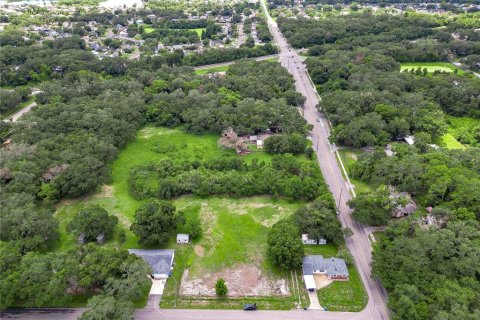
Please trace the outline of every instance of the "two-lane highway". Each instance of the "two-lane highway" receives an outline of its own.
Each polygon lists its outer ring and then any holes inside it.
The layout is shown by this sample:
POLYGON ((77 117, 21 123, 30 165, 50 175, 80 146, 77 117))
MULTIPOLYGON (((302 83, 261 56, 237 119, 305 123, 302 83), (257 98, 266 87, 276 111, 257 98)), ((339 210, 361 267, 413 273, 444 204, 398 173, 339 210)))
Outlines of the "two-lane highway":
POLYGON ((352 220, 351 211, 346 202, 351 199, 350 191, 350 184, 344 180, 342 173, 337 161, 338 155, 335 146, 329 143, 330 128, 329 123, 324 114, 318 111, 316 107, 320 101, 316 90, 298 53, 291 48, 275 22, 270 16, 267 9, 265 0, 261 0, 262 6, 268 21, 269 28, 280 51, 280 62, 292 75, 295 80, 296 89, 305 96, 306 100, 304 106, 304 118, 314 127, 310 134, 320 167, 326 182, 336 201, 340 213, 339 218, 343 227, 350 227, 355 234, 346 240, 347 246, 352 254, 369 297, 368 306, 361 313, 365 319, 380 320, 385 320, 389 318, 389 312, 387 306, 387 296, 385 291, 381 286, 379 282, 371 278, 371 254, 372 248, 368 238, 368 232, 364 226, 352 220))

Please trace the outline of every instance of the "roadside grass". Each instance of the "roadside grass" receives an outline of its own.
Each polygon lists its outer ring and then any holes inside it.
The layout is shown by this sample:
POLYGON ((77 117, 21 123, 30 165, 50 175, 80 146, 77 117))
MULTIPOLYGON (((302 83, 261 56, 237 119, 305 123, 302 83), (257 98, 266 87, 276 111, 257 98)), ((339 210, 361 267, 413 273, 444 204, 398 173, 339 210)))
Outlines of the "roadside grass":
POLYGON ((208 68, 204 68, 195 70, 195 74, 199 75, 203 75, 213 73, 221 72, 225 72, 228 70, 229 66, 227 65, 223 66, 217 66, 208 68))
POLYGON ((377 244, 379 242, 381 241, 384 236, 385 238, 385 232, 381 231, 376 231, 371 233, 373 234, 373 235, 377 244))
POLYGON ((369 192, 374 190, 376 186, 373 185, 355 178, 351 176, 351 169, 354 164, 357 160, 359 156, 366 151, 359 149, 347 148, 343 148, 339 149, 339 153, 342 160, 345 166, 346 171, 349 175, 349 179, 354 186, 356 194, 362 193, 369 192))
POLYGON ((425 68, 427 69, 428 73, 432 73, 436 71, 452 73, 451 72, 457 71, 459 75, 464 75, 465 73, 466 72, 459 68, 448 62, 404 62, 406 63, 401 63, 401 67, 400 70, 402 73, 405 69, 410 71, 412 69, 416 70, 419 66, 422 70, 425 68))
POLYGON ((0 118, 3 119, 7 119, 12 116, 19 111, 25 108, 33 102, 35 101, 35 96, 31 95, 28 99, 21 103, 17 106, 16 107, 9 110, 7 112, 1 113, 0 118))
POLYGON ((358 312, 364 309, 368 301, 368 296, 365 291, 359 274, 355 266, 348 266, 349 276, 349 281, 335 281, 328 286, 317 291, 319 301, 321 306, 327 308, 328 311, 339 311, 358 312))

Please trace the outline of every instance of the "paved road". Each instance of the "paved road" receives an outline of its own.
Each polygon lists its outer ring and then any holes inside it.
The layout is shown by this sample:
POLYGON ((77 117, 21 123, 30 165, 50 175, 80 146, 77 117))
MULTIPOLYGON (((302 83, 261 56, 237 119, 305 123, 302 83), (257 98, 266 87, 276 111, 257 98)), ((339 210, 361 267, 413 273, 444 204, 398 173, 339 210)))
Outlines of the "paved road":
MULTIPOLYGON (((179 310, 171 309, 165 310, 152 308, 136 309, 134 317, 138 320, 192 320, 196 319, 215 320, 370 320, 364 312, 359 313, 339 312, 329 312, 314 310, 310 310, 304 311, 304 309, 288 311, 252 311, 230 310, 179 310)), ((1 314, 1 319, 32 320, 70 320, 77 319, 85 309, 80 308, 74 309, 65 309, 57 308, 55 309, 11 309, 1 314)))
POLYGON ((24 114, 26 113, 36 106, 37 106, 37 104, 36 102, 32 102, 32 103, 25 107, 6 119, 5 119, 2 121, 8 122, 10 121, 15 122, 24 114))
POLYGON ((370 278, 371 270, 371 247, 368 237, 368 232, 365 227, 352 220, 351 215, 351 210, 346 204, 350 197, 351 184, 343 179, 342 173, 336 159, 338 155, 335 146, 331 145, 328 140, 330 133, 329 123, 324 114, 317 111, 316 106, 319 102, 319 97, 297 52, 291 49, 277 25, 269 15, 266 6, 265 0, 261 0, 262 6, 267 15, 268 25, 276 43, 280 50, 280 63, 294 76, 296 89, 306 97, 304 108, 304 118, 314 127, 310 134, 316 151, 320 167, 326 182, 335 198, 340 212, 339 218, 343 227, 350 227, 355 234, 346 240, 347 246, 352 254, 369 297, 369 301, 365 310, 360 313, 364 319, 375 320, 385 320, 389 318, 389 312, 387 306, 387 296, 385 291, 377 281, 370 278))

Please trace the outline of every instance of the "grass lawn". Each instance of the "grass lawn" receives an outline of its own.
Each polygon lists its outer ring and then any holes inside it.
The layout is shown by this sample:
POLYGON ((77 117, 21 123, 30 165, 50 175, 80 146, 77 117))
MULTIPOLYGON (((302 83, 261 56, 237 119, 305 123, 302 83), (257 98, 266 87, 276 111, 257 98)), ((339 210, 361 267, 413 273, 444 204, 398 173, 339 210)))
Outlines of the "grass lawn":
POLYGON ((5 112, 0 115, 1 119, 6 119, 13 115, 19 111, 23 109, 35 101, 35 96, 30 96, 29 98, 20 104, 16 107, 11 109, 6 112, 5 112))
POLYGON ((360 180, 353 178, 350 173, 350 169, 357 160, 359 156, 365 152, 364 150, 358 149, 347 148, 343 148, 339 150, 340 156, 344 164, 346 170, 349 175, 350 181, 354 185, 356 194, 361 193, 373 191, 372 190, 376 187, 372 185, 360 180))
POLYGON ((201 38, 202 32, 207 29, 203 28, 196 28, 194 29, 188 29, 191 31, 195 31, 197 34, 200 40, 201 38))
POLYGON ((440 145, 448 149, 465 149, 465 146, 461 143, 450 133, 446 133, 446 134, 442 136, 440 145))
POLYGON ((327 243, 326 245, 304 245, 305 254, 308 255, 321 255, 326 258, 332 257, 336 257, 338 250, 337 246, 335 244, 331 243, 327 243))
POLYGON ((195 73, 198 75, 201 75, 213 73, 220 72, 225 72, 228 70, 229 66, 227 65, 223 66, 217 66, 208 68, 204 68, 196 70, 195 69, 195 73))
POLYGON ((152 25, 146 25, 146 23, 143 27, 145 33, 147 34, 152 32, 156 30, 152 27, 150 26, 152 25))
POLYGON ((349 281, 335 281, 328 286, 318 291, 317 292, 319 300, 321 306, 326 308, 330 311, 341 311, 358 312, 364 309, 368 301, 368 297, 365 291, 360 277, 357 270, 354 266, 348 266, 349 274, 349 281))
POLYGON ((415 70, 419 67, 423 70, 425 67, 429 73, 433 73, 434 71, 449 72, 454 72, 454 70, 457 70, 458 74, 462 75, 466 73, 461 69, 448 62, 407 62, 405 63, 401 63, 401 67, 400 71, 415 69, 415 70))
POLYGON ((451 149, 463 149, 467 147, 455 138, 463 131, 469 131, 480 124, 480 119, 473 118, 469 117, 457 117, 446 115, 446 120, 449 126, 448 128, 448 132, 441 138, 440 145, 446 148, 451 149))

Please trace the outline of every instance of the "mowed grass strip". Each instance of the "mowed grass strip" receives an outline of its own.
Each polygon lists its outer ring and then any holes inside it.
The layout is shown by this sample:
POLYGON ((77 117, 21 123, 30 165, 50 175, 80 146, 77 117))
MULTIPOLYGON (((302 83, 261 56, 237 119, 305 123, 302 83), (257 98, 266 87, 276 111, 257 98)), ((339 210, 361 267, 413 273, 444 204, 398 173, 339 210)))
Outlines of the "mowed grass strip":
POLYGON ((449 72, 447 73, 453 72, 457 69, 458 74, 464 74, 465 72, 461 69, 448 62, 407 62, 405 63, 401 63, 401 66, 400 71, 408 70, 409 71, 412 69, 416 70, 420 67, 423 72, 424 67, 425 69, 426 67, 428 73, 432 73, 436 71, 445 72, 449 72))
POLYGON ((216 66, 207 68, 197 69, 195 71, 196 74, 199 75, 203 75, 212 73, 225 72, 228 70, 229 66, 228 65, 224 65, 222 66, 216 66))
POLYGON ((365 153, 365 151, 360 149, 347 148, 343 148, 339 150, 340 157, 342 160, 346 170, 349 175, 349 178, 352 184, 354 185, 356 194, 363 193, 373 191, 375 186, 355 178, 351 176, 351 169, 361 154, 365 153))

